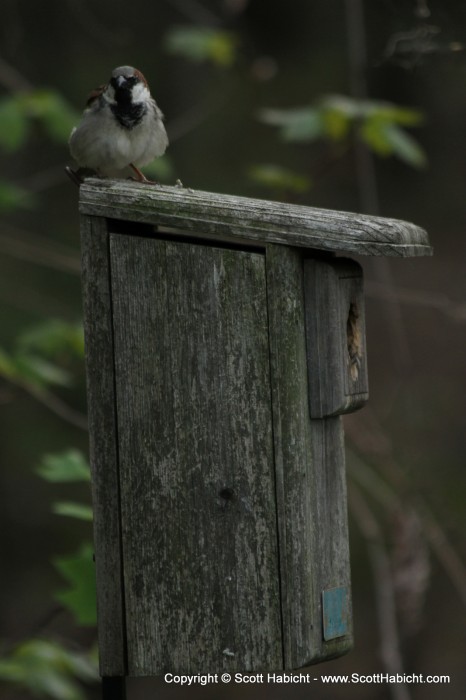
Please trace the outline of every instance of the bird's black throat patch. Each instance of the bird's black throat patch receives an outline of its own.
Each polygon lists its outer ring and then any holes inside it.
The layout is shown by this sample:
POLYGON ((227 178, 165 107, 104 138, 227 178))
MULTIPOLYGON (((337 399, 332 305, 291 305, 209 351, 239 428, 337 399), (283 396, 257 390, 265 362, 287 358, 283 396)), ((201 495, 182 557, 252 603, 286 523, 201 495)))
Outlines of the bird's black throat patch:
POLYGON ((147 110, 146 106, 143 102, 133 103, 131 100, 131 95, 129 90, 120 89, 115 92, 116 103, 111 105, 111 110, 122 127, 128 129, 132 129, 140 123, 147 110))
POLYGON ((140 123, 146 111, 146 106, 142 103, 130 103, 120 104, 111 105, 112 111, 120 124, 127 129, 132 129, 140 123))

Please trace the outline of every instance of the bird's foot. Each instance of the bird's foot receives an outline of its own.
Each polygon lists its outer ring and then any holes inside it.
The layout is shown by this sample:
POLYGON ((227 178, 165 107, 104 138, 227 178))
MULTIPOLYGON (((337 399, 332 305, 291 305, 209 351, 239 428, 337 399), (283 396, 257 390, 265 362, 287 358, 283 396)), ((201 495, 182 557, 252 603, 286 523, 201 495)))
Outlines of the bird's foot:
POLYGON ((159 184, 157 181, 148 179, 141 171, 141 170, 134 165, 135 164, 130 163, 129 166, 133 171, 135 174, 135 178, 132 178, 138 182, 145 184, 155 185, 159 184))

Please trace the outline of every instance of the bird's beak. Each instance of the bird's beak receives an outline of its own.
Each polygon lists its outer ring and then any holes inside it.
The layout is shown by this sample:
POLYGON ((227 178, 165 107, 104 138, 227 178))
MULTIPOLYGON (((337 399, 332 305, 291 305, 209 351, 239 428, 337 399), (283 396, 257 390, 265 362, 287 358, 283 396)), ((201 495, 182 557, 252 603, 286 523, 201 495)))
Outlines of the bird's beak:
POLYGON ((115 81, 117 84, 118 88, 119 88, 126 82, 126 78, 123 76, 118 76, 115 81))

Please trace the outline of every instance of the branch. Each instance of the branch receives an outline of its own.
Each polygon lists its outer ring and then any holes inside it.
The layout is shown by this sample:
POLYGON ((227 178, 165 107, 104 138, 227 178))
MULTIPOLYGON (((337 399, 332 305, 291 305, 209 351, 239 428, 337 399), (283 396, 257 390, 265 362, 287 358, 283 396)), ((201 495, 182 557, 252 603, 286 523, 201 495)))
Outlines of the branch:
POLYGON ((423 502, 420 506, 420 512, 427 539, 430 545, 451 581, 464 605, 466 608, 466 567, 451 544, 442 528, 423 502))
POLYGON ((32 90, 33 88, 32 84, 12 66, 1 57, 0 58, 0 85, 12 92, 22 92, 32 90))
POLYGON ((111 15, 107 16, 104 22, 93 11, 95 8, 95 4, 81 0, 66 0, 70 13, 75 21, 74 24, 79 23, 83 31, 99 43, 97 45, 110 47, 119 46, 127 46, 134 41, 130 28, 131 24, 128 22, 124 27, 122 26, 117 29, 113 29, 108 20, 111 19, 111 15))
MULTIPOLYGON (((398 494, 412 494, 413 488, 405 472, 400 467, 391 454, 391 444, 378 424, 375 415, 366 408, 365 413, 372 417, 369 428, 363 426, 357 421, 345 420, 345 430, 354 450, 365 455, 369 454, 376 459, 385 476, 385 480, 363 460, 349 462, 349 474, 388 511, 404 510, 406 501, 398 494)), ((422 523, 424 535, 427 541, 457 593, 462 603, 466 608, 466 567, 441 526, 422 497, 416 493, 415 497, 411 496, 411 503, 422 523)))
POLYGON ((75 427, 85 431, 88 431, 88 425, 87 416, 72 408, 55 395, 48 391, 31 386, 22 385, 22 388, 34 397, 38 401, 48 408, 58 416, 75 427))

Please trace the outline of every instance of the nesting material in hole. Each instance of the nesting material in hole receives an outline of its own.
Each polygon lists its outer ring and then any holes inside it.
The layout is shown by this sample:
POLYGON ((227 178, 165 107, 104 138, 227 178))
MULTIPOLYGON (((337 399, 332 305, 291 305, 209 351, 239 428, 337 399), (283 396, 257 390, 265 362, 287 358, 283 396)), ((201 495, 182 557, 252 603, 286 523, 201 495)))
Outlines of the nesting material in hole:
POLYGON ((357 303, 351 302, 349 309, 347 321, 347 340, 348 358, 351 380, 357 381, 359 374, 359 370, 361 366, 362 354, 362 337, 360 320, 359 319, 360 315, 357 303))

